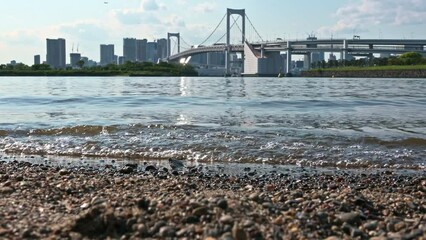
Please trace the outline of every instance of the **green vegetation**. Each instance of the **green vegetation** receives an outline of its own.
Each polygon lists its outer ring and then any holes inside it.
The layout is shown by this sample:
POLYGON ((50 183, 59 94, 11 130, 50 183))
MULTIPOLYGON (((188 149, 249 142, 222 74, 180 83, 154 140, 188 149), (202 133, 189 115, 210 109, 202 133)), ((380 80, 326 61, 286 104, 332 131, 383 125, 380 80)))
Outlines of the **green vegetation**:
POLYGON ((350 71, 373 70, 422 70, 426 69, 426 59, 420 53, 412 52, 408 52, 396 57, 382 58, 367 58, 347 60, 343 61, 333 60, 327 62, 323 61, 314 63, 313 62, 311 71, 350 71))
POLYGON ((70 69, 72 68, 62 69, 51 69, 49 65, 43 64, 30 66, 20 63, 13 65, 0 65, 0 76, 196 76, 198 74, 191 65, 172 64, 163 62, 158 64, 155 64, 148 62, 141 63, 127 62, 124 65, 118 65, 112 64, 104 66, 99 66, 88 68, 70 69))
POLYGON ((388 71, 409 70, 426 70, 426 64, 424 65, 405 65, 407 66, 402 65, 398 65, 380 66, 368 66, 364 67, 350 66, 344 67, 326 68, 322 68, 312 69, 308 71, 320 71, 318 72, 325 71, 364 71, 368 70, 375 71, 388 71))

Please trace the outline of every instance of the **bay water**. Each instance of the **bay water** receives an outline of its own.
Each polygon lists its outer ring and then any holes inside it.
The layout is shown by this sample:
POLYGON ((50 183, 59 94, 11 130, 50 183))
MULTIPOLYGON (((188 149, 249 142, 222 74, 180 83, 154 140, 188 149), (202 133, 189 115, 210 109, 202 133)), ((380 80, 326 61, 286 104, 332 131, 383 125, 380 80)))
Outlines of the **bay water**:
POLYGON ((0 156, 14 155, 83 158, 130 160, 161 160, 171 158, 184 159, 197 162, 287 164, 310 166, 360 167, 426 168, 426 79, 288 78, 157 77, 0 77, 0 156))

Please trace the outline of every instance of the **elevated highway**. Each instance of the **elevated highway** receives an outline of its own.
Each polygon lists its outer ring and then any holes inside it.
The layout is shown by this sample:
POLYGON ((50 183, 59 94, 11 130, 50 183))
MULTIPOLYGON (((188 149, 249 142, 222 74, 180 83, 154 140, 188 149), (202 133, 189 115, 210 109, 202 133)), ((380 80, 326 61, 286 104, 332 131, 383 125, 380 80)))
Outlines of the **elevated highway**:
POLYGON ((224 52, 228 49, 233 52, 243 52, 244 50, 244 45, 242 44, 230 45, 229 48, 224 44, 222 45, 202 46, 195 47, 185 51, 176 54, 169 57, 168 60, 171 61, 179 61, 179 59, 203 53, 216 52, 224 52))
MULTIPOLYGON (((286 61, 286 71, 290 71, 291 55, 304 55, 308 56, 312 53, 317 52, 336 52, 340 53, 342 59, 348 59, 352 56, 362 56, 385 53, 388 54, 401 54, 407 52, 417 52, 426 55, 426 39, 309 39, 307 40, 285 41, 260 42, 240 44, 233 44, 229 45, 223 44, 218 44, 210 46, 201 46, 190 49, 171 56, 167 59, 170 61, 178 61, 182 58, 186 58, 197 54, 213 52, 223 52, 227 54, 231 52, 242 52, 244 57, 249 49, 254 55, 260 58, 266 57, 272 53, 281 53, 285 52, 287 56, 286 61), (245 49, 245 44, 250 46, 245 49)), ((243 60, 245 65, 246 59, 243 60)))
MULTIPOLYGON (((386 39, 365 39, 361 40, 331 39, 321 39, 317 40, 284 41, 249 43, 255 50, 269 52, 280 51, 291 51, 292 54, 306 54, 312 52, 343 52, 341 51, 353 52, 362 54, 369 53, 391 53, 398 54, 406 52, 414 52, 425 53, 426 40, 408 40, 386 39)), ((171 56, 167 59, 170 61, 177 61, 177 60, 198 54, 212 52, 225 52, 228 48, 230 52, 244 52, 244 44, 234 44, 229 46, 229 48, 224 44, 218 44, 220 45, 204 46, 195 47, 171 56)))

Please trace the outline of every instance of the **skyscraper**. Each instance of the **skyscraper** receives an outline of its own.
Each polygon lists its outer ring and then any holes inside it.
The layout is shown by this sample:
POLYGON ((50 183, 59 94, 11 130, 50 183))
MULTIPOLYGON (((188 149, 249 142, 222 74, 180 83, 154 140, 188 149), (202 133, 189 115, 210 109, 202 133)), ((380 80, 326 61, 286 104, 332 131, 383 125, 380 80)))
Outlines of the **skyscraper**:
POLYGON ((53 68, 60 69, 64 69, 66 66, 66 44, 65 39, 60 38, 58 39, 46 39, 47 45, 46 63, 52 67, 53 68))
POLYGON ((116 64, 116 62, 114 60, 114 45, 112 44, 104 44, 100 45, 100 64, 103 66, 109 64, 116 64))
POLYGON ((35 55, 34 58, 34 65, 39 65, 41 63, 40 56, 41 55, 35 55))
POLYGON ((77 68, 78 66, 77 62, 81 60, 81 58, 82 58, 80 53, 71 53, 70 56, 70 63, 72 68, 77 68))
POLYGON ((157 57, 161 59, 163 59, 167 58, 167 39, 163 38, 157 40, 157 57))
POLYGON ((137 47, 137 43, 135 38, 124 38, 123 41, 123 56, 126 62, 127 61, 136 62, 137 58, 136 59, 137 47))
POLYGON ((147 61, 147 54, 146 50, 147 44, 147 39, 141 39, 143 40, 138 39, 137 41, 136 39, 137 48, 136 57, 136 61, 140 62, 144 62, 147 61))
POLYGON ((147 61, 151 62, 156 63, 158 59, 157 52, 157 42, 148 42, 147 45, 147 61))

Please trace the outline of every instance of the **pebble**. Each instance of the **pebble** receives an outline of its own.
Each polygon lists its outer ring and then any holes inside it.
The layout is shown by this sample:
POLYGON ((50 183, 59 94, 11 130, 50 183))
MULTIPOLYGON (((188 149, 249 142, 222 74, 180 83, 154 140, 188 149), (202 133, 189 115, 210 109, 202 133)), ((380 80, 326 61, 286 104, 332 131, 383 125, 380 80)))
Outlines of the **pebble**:
POLYGON ((122 168, 118 171, 121 173, 125 174, 129 174, 133 172, 134 170, 134 168, 129 166, 122 168))
POLYGON ((156 167, 152 165, 148 165, 147 167, 146 165, 145 171, 148 171, 153 172, 157 171, 157 168, 156 167))
POLYGON ((369 231, 374 230, 376 229, 378 225, 378 221, 376 220, 372 220, 374 221, 370 221, 364 224, 363 227, 364 229, 369 230, 369 231))
POLYGON ((196 216, 200 216, 208 214, 208 208, 203 206, 196 208, 192 211, 192 214, 196 216))
POLYGON ((282 174, 277 171, 266 174, 259 171, 252 178, 245 175, 255 170, 242 171, 241 175, 224 174, 206 167, 185 167, 175 176, 172 171, 157 170, 154 165, 144 164, 145 172, 137 171, 137 165, 98 169, 87 166, 75 168, 71 165, 66 168, 25 164, 0 162, 0 239, 30 238, 43 239, 239 239, 325 239, 329 240, 348 239, 425 239, 426 220, 424 216, 426 197, 423 187, 426 183, 423 174, 403 174, 394 169, 391 174, 376 174, 366 170, 361 174, 354 174, 346 170, 333 170, 327 173, 307 168, 282 174), (122 169, 134 169, 125 173, 122 169))
POLYGON ((326 240, 340 240, 342 239, 336 236, 330 236, 325 239, 326 240))
POLYGON ((234 240, 246 240, 248 239, 248 235, 247 234, 244 230, 244 229, 240 227, 236 224, 235 224, 232 229, 232 236, 234 240))
POLYGON ((218 207, 219 207, 225 210, 226 209, 228 208, 228 203, 226 199, 220 199, 220 201, 219 199, 217 203, 218 207))
POLYGON ((159 232, 159 236, 163 238, 172 237, 174 237, 176 233, 175 229, 172 227, 168 226, 164 226, 160 228, 159 232))
POLYGON ((79 207, 84 210, 85 209, 89 208, 90 207, 90 203, 84 203, 79 207))
POLYGON ((233 217, 229 215, 224 215, 218 220, 221 222, 225 224, 232 224, 234 221, 233 217))
POLYGON ((256 202, 259 201, 259 194, 257 193, 254 193, 250 194, 248 198, 251 200, 256 202))
POLYGON ((59 173, 61 176, 68 175, 70 172, 66 169, 61 169, 60 168, 59 173))
POLYGON ((9 194, 14 192, 14 189, 10 187, 0 187, 0 194, 9 194))
POLYGON ((348 213, 342 213, 335 216, 343 223, 354 224, 358 224, 360 221, 360 214, 357 212, 352 212, 348 213))

